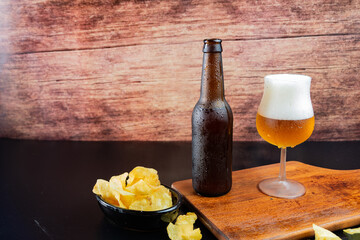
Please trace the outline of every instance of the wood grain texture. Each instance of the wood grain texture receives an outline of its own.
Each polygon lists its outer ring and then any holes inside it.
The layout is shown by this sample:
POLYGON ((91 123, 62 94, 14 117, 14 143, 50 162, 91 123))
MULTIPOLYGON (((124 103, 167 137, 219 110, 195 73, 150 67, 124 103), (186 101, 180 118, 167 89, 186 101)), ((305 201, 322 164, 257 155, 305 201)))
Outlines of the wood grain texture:
POLYGON ((360 140, 360 110, 358 106, 360 93, 359 73, 360 65, 360 0, 344 1, 318 0, 305 3, 299 0, 285 1, 270 0, 266 1, 129 1, 107 0, 70 1, 50 0, 13 1, 7 0, 0 3, 0 137, 35 139, 97 140, 143 140, 168 141, 191 140, 191 111, 199 97, 202 56, 202 39, 212 37, 222 38, 226 97, 234 113, 234 140, 241 141, 261 140, 256 131, 255 124, 256 111, 262 95, 263 79, 266 74, 289 72, 313 76, 312 97, 316 118, 315 130, 310 140, 360 140))
POLYGON ((297 162, 291 161, 287 165, 287 173, 288 177, 303 183, 307 191, 304 196, 294 199, 282 199, 268 196, 260 192, 257 188, 257 183, 263 179, 276 176, 279 170, 279 164, 275 164, 237 171, 233 172, 233 186, 231 191, 224 196, 213 198, 201 197, 193 191, 191 179, 173 183, 173 186, 182 193, 186 200, 191 204, 201 220, 218 239, 252 239, 298 239, 313 236, 312 223, 319 225, 333 231, 354 226, 360 224, 360 170, 333 170, 316 167, 297 162))

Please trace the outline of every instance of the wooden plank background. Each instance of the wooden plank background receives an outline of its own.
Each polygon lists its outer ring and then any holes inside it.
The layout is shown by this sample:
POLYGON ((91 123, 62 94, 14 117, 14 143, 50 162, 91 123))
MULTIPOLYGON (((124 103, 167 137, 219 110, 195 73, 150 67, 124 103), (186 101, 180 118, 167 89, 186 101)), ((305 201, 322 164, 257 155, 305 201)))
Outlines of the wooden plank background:
POLYGON ((293 0, 238 0, 234 1, 224 0, 176 0, 2 0, 0 4, 0 137, 29 139, 183 141, 191 140, 191 116, 192 110, 199 97, 202 56, 202 39, 215 37, 223 39, 223 56, 226 97, 234 113, 234 141, 254 141, 261 140, 255 129, 255 116, 262 93, 264 75, 276 73, 294 73, 310 75, 313 79, 311 91, 316 121, 315 130, 310 140, 360 140, 360 78, 360 0, 315 0, 311 1, 293 0))

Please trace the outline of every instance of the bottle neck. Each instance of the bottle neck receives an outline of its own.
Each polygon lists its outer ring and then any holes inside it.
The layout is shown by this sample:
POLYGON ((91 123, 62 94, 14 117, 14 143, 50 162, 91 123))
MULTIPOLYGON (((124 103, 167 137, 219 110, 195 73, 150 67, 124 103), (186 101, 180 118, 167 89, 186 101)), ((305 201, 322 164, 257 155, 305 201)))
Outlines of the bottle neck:
POLYGON ((202 76, 201 81, 201 90, 200 101, 205 102, 220 100, 224 100, 224 87, 223 72, 222 59, 221 52, 214 53, 204 53, 203 58, 202 76))

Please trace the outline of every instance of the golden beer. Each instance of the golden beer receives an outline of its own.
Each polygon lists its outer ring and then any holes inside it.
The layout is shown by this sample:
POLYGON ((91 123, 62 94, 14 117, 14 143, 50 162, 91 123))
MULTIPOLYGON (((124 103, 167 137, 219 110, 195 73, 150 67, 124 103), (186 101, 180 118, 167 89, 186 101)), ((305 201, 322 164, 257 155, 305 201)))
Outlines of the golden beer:
POLYGON ((298 120, 279 120, 275 119, 267 118, 263 116, 258 113, 256 117, 256 124, 257 130, 260 136, 266 141, 281 148, 289 147, 293 147, 307 140, 311 135, 313 131, 315 122, 314 116, 310 118, 306 119, 298 120))

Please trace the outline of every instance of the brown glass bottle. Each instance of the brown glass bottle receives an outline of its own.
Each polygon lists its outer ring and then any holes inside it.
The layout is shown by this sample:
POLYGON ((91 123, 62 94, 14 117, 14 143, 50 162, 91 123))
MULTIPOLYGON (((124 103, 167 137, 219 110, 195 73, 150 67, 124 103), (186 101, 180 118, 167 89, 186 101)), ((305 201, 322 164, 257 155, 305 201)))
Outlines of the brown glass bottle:
POLYGON ((200 98, 194 108, 192 115, 192 181, 194 190, 198 193, 204 196, 218 196, 223 195, 230 191, 232 184, 232 147, 233 125, 233 115, 231 109, 224 96, 224 86, 222 60, 222 48, 220 39, 204 39, 202 75, 201 82, 201 93, 200 98))

